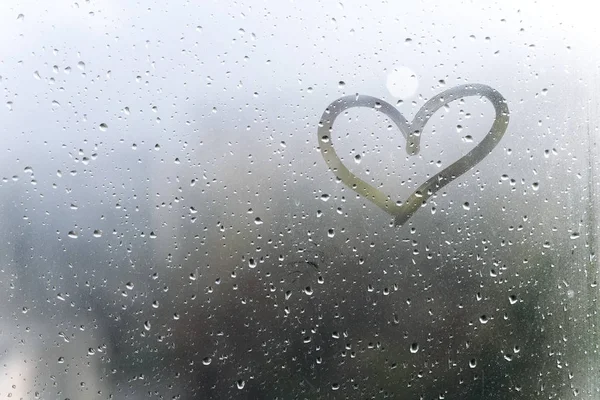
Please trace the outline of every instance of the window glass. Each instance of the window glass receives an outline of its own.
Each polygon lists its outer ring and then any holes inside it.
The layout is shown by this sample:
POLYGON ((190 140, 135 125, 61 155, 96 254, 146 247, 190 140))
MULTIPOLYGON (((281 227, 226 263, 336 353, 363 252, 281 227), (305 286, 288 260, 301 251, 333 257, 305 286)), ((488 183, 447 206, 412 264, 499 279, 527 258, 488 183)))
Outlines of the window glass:
POLYGON ((0 86, 4 105, 0 110, 0 396, 19 399, 390 398, 431 399, 557 399, 598 397, 597 137, 599 120, 596 9, 582 2, 474 2, 250 1, 224 2, 34 1, 25 0, 0 3, 0 86))

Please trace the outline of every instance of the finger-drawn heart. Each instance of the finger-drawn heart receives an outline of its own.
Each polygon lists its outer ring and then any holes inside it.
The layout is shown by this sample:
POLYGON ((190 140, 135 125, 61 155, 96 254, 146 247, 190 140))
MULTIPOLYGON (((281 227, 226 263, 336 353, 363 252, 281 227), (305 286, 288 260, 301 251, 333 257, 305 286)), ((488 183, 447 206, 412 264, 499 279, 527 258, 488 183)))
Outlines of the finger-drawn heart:
POLYGON ((472 168, 487 156, 499 142, 507 129, 509 118, 509 109, 503 96, 493 88, 480 84, 469 84, 455 87, 438 94, 425 103, 410 124, 397 109, 387 102, 371 96, 359 95, 345 96, 334 101, 326 109, 322 116, 317 133, 322 156, 331 170, 344 184, 394 217, 396 227, 402 225, 434 194, 443 187, 472 168), (489 131, 482 141, 464 156, 422 184, 404 203, 398 204, 387 195, 364 181, 348 170, 335 152, 332 139, 333 124, 337 117, 345 110, 356 107, 368 107, 387 115, 399 129, 406 139, 406 150, 409 155, 416 155, 419 151, 421 132, 428 121, 437 110, 453 101, 470 96, 479 96, 487 98, 492 104, 495 110, 495 119, 489 131))

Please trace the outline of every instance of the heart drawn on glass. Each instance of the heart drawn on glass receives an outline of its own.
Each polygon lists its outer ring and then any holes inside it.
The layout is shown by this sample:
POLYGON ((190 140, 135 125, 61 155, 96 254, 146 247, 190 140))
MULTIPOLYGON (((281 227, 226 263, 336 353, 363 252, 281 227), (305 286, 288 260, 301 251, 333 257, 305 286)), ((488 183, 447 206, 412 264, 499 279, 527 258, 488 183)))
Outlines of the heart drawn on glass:
POLYGON ((394 217, 395 226, 401 226, 436 192, 472 168, 486 157, 500 141, 507 128, 509 120, 509 109, 503 96, 493 88, 480 84, 468 84, 455 87, 438 94, 425 103, 415 116, 412 122, 408 122, 396 108, 381 99, 364 95, 353 95, 340 98, 331 103, 322 115, 317 132, 321 154, 331 170, 344 184, 394 217), (421 134, 428 121, 437 110, 453 101, 470 96, 479 96, 488 99, 495 109, 495 120, 485 138, 465 155, 449 166, 430 178, 418 187, 405 202, 398 204, 386 194, 361 179, 351 172, 342 162, 334 149, 332 137, 334 122, 341 113, 351 108, 360 107, 372 108, 390 118, 406 139, 406 150, 409 155, 416 155, 419 151, 421 134))

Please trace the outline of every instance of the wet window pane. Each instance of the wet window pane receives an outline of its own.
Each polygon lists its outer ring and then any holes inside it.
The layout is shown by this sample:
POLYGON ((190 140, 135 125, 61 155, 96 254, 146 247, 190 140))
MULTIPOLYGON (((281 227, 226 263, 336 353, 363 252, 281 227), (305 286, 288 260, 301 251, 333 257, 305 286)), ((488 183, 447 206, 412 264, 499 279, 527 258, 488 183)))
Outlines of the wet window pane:
POLYGON ((596 399, 598 395, 597 139, 599 120, 596 10, 586 4, 518 2, 330 2, 254 1, 223 2, 23 1, 0 3, 0 85, 4 106, 0 108, 0 396, 21 399, 241 399, 399 398, 422 399, 596 399))

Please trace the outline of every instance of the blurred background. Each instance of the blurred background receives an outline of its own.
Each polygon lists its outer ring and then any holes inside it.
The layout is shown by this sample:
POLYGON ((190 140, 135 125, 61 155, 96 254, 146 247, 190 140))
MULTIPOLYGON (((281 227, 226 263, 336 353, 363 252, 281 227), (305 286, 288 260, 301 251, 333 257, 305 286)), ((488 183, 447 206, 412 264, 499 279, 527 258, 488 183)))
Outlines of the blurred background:
MULTIPOLYGON (((238 1, 234 2, 24 1, 0 3, 0 84, 3 105, 0 109, 0 396, 13 398, 68 399, 310 399, 331 398, 484 399, 599 398, 597 220, 599 103, 597 10, 585 2, 482 2, 238 1), (502 141, 481 163, 440 190, 402 227, 392 226, 393 218, 337 180, 321 156, 316 129, 328 104, 345 95, 368 94, 392 104, 410 121, 429 98, 455 86, 471 83, 487 84, 505 96, 511 119, 502 141)), ((385 115, 368 108, 352 108, 337 119, 331 136, 339 157, 351 171, 395 200, 403 201, 427 179, 465 155, 489 132, 495 111, 486 99, 470 97, 449 103, 433 116, 421 134, 421 153, 409 157, 402 135, 385 115)))

